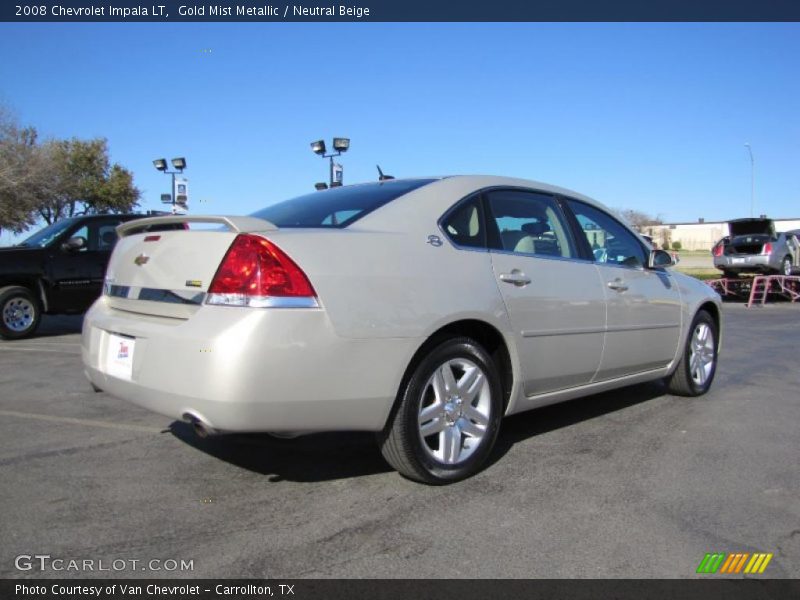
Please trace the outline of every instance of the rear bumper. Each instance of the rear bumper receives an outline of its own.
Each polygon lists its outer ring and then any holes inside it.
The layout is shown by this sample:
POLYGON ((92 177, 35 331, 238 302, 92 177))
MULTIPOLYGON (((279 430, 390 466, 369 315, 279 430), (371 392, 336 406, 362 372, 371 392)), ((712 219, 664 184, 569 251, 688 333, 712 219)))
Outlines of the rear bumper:
POLYGON ((770 255, 722 255, 724 256, 714 257, 714 265, 717 269, 736 272, 767 272, 780 270, 780 261, 770 255))
POLYGON ((92 383, 113 395, 173 419, 197 418, 216 430, 234 432, 280 431, 381 430, 386 421, 408 361, 421 341, 409 338, 347 340, 336 335, 323 309, 256 309, 204 306, 188 320, 140 315, 113 309, 101 297, 85 316, 82 338, 82 354, 86 375, 92 383), (131 379, 109 374, 106 361, 111 333, 134 339, 131 379))

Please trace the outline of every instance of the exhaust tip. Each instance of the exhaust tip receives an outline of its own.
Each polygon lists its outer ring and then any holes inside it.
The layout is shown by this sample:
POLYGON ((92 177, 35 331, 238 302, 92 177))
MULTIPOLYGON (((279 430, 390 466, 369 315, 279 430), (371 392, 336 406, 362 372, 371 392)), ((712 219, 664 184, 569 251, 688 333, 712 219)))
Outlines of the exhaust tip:
POLYGON ((215 429, 206 423, 197 415, 190 413, 183 414, 183 419, 189 423, 194 433, 201 439, 205 439, 219 434, 218 430, 215 429))

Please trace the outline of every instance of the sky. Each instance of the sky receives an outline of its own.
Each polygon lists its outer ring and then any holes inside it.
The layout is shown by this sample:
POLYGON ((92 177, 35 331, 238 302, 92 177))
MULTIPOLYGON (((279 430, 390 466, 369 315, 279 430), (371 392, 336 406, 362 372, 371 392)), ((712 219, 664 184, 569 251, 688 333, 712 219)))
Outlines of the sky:
POLYGON ((154 169, 152 159, 186 156, 192 214, 247 214, 273 202, 312 191, 315 182, 328 180, 328 162, 311 153, 310 141, 349 136, 352 149, 342 157, 345 184, 377 179, 376 163, 395 177, 460 174, 510 175, 559 185, 590 196, 614 208, 640 210, 669 222, 724 220, 751 215, 751 163, 745 144, 750 142, 755 159, 755 212, 775 218, 800 217, 800 24, 416 23, 142 23, 36 24, 0 23, 0 102, 12 110, 23 125, 34 125, 43 137, 108 138, 112 160, 133 171, 136 185, 142 190, 141 209, 161 209, 160 194, 170 192, 170 178, 154 169))

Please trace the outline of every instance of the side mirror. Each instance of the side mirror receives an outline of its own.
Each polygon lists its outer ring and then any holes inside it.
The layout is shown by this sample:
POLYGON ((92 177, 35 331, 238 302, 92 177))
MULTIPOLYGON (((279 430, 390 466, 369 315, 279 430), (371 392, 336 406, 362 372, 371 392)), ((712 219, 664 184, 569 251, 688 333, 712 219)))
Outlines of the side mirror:
POLYGON ((62 244, 62 250, 69 252, 74 252, 82 249, 86 247, 87 243, 86 238, 78 236, 71 238, 62 244))
POLYGON ((648 268, 655 269, 673 266, 678 263, 677 262, 672 255, 665 251, 660 249, 658 250, 652 250, 649 255, 648 260, 648 268))

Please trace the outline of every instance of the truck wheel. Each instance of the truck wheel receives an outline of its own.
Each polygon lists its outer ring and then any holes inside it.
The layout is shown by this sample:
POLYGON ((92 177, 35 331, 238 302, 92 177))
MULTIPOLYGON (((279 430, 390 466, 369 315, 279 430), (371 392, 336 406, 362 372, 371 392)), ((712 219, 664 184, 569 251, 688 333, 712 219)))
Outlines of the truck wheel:
POLYGON ((0 337, 7 339, 19 339, 27 337, 33 334, 39 326, 41 318, 41 308, 38 300, 29 289, 19 286, 0 287, 0 337))

